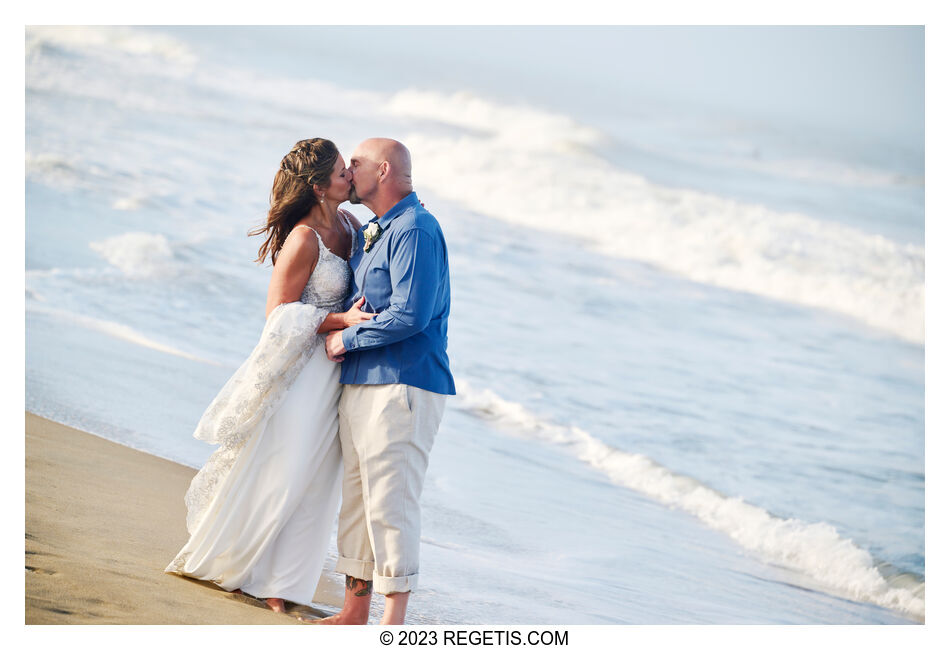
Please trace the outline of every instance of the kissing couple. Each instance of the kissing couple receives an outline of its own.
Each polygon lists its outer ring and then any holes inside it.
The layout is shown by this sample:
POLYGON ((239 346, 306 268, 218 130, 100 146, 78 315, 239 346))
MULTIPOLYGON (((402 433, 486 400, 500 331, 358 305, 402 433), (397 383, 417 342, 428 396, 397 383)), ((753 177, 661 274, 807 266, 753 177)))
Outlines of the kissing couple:
POLYGON ((443 414, 446 396, 456 394, 447 354, 447 324, 450 308, 450 286, 446 244, 440 225, 413 192, 409 150, 396 140, 375 138, 364 141, 353 152, 349 168, 333 142, 317 138, 299 141, 282 160, 273 184, 266 224, 249 234, 266 235, 257 262, 270 258, 273 264, 266 305, 266 323, 259 343, 206 409, 193 436, 219 446, 193 480, 185 496, 189 540, 164 571, 206 581, 265 600, 274 611, 285 612, 285 601, 310 604, 317 587, 339 505, 337 571, 346 576, 342 611, 317 623, 366 624, 373 590, 386 596, 381 624, 403 624, 410 594, 418 582, 421 524, 420 498, 430 451, 443 414), (346 201, 365 204, 376 216, 364 226, 340 205, 346 201))

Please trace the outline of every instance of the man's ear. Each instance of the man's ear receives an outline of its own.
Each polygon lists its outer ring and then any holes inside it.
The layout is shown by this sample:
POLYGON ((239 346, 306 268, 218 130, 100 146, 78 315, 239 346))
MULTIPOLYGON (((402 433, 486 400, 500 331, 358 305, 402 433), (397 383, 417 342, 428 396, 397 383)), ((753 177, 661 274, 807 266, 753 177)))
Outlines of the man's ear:
POLYGON ((380 165, 378 170, 379 176, 379 180, 381 181, 389 175, 390 167, 390 163, 387 161, 383 161, 380 165))

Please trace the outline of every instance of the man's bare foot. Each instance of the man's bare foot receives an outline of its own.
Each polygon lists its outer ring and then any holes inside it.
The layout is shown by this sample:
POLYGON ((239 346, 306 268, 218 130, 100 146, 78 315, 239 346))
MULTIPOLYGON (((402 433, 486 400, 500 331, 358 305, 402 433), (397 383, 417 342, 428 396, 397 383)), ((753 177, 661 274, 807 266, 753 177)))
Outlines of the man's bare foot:
POLYGON ((265 602, 274 612, 279 613, 284 613, 286 612, 284 600, 279 598, 268 598, 265 602))
POLYGON ((339 613, 323 619, 309 619, 304 622, 308 623, 330 625, 364 625, 368 622, 369 616, 372 592, 372 581, 355 578, 351 576, 346 576, 344 602, 343 607, 339 613))

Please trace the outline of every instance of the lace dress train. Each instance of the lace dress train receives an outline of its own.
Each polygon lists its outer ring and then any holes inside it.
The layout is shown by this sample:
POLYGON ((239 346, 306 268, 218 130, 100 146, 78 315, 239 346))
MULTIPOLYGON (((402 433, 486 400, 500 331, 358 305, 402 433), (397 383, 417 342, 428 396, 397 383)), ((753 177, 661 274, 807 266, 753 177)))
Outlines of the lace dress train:
POLYGON ((258 345, 206 410, 196 430, 195 437, 220 446, 194 478, 185 498, 190 539, 164 571, 214 582, 229 591, 238 589, 259 598, 279 598, 305 604, 312 602, 322 570, 340 500, 342 463, 338 434, 339 364, 329 361, 323 352, 323 337, 315 331, 329 312, 340 311, 349 283, 349 265, 326 248, 321 239, 319 261, 299 301, 278 306, 269 317, 258 345))

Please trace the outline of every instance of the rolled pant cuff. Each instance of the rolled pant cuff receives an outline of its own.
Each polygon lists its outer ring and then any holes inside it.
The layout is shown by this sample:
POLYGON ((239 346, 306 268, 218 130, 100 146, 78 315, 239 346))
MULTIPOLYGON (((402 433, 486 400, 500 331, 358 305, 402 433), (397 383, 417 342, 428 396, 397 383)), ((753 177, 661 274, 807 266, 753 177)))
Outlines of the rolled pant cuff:
POLYGON ((374 572, 373 575, 373 581, 374 591, 384 595, 407 592, 416 590, 418 579, 418 574, 396 577, 382 576, 374 572))
POLYGON ((340 556, 335 567, 335 571, 360 580, 369 581, 373 579, 374 571, 374 562, 353 559, 340 556))

